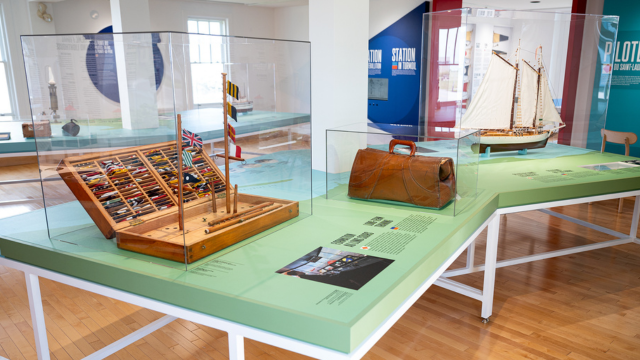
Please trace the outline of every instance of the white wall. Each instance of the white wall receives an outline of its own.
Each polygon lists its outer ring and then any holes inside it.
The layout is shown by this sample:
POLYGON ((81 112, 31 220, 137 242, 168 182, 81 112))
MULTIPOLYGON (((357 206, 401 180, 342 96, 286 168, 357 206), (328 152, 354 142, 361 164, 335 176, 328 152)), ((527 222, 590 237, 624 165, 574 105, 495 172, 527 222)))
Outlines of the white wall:
POLYGON ((274 38, 279 39, 309 41, 309 5, 297 6, 275 8, 274 14, 275 28, 274 38))
POLYGON ((268 38, 274 38, 274 8, 212 2, 164 0, 149 0, 151 19, 151 31, 187 31, 187 19, 191 17, 200 18, 228 18, 229 30, 229 35, 268 38))
MULTIPOLYGON (((424 3, 426 0, 369 0, 369 38, 373 37, 400 19, 416 7, 424 3)), ((275 38, 280 39, 309 41, 309 5, 305 6, 301 6, 283 7, 275 8, 275 38)))
MULTIPOLYGON (((28 4, 30 23, 31 30, 33 34, 52 34, 56 33, 55 22, 47 22, 37 16, 38 6, 38 2, 29 2, 28 4)), ((51 3, 45 3, 47 6, 46 13, 50 14, 55 21, 55 14, 53 7, 51 3)))
MULTIPOLYGON (((312 139, 314 146, 312 164, 314 169, 322 170, 326 168, 326 153, 340 159, 338 150, 325 142, 326 129, 356 123, 365 124, 367 120, 368 54, 368 17, 358 19, 364 14, 368 14, 370 0, 310 0, 310 31, 309 36, 312 43, 311 71, 312 99, 312 139)), ((340 167, 343 163, 326 171, 341 172, 340 167)))
MULTIPOLYGON (((163 0, 149 0, 149 10, 151 18, 151 27, 148 31, 187 31, 187 19, 191 17, 202 18, 226 18, 229 22, 229 34, 236 36, 263 37, 268 38, 274 37, 274 8, 225 3, 197 1, 163 0)), ((60 34, 77 33, 95 33, 103 28, 112 24, 111 17, 110 4, 108 0, 67 0, 50 5, 55 11, 54 21, 56 33, 60 34), (90 17, 91 10, 99 11, 99 17, 96 21, 90 17)))
MULTIPOLYGON (((369 5, 369 38, 371 38, 394 23, 426 0, 397 0, 393 1, 385 0, 370 0, 369 5)), ((303 6, 281 7, 275 9, 275 38, 280 39, 309 41, 309 5, 303 6)))
POLYGON ((107 0, 68 0, 52 4, 48 7, 53 7, 55 13, 54 17, 55 31, 58 34, 89 33, 96 33, 106 27, 112 25, 111 18, 110 2, 107 0), (95 20, 90 17, 90 12, 95 9, 99 15, 95 20))

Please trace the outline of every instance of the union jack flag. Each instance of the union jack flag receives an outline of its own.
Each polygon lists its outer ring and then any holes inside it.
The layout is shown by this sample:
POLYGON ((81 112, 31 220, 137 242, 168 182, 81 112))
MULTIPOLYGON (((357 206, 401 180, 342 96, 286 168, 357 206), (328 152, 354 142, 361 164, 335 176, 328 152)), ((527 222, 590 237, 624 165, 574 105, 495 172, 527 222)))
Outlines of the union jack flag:
POLYGON ((183 129, 182 134, 182 142, 188 144, 192 147, 196 147, 201 148, 203 147, 203 141, 201 137, 197 134, 189 131, 185 129, 183 129))

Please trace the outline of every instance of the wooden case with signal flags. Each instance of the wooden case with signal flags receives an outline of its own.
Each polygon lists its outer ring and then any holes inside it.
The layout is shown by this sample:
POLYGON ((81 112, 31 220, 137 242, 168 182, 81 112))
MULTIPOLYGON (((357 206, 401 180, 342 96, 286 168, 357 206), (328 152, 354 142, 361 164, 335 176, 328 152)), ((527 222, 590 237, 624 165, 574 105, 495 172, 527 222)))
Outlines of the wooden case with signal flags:
POLYGON ((106 238, 116 237, 119 248, 175 261, 191 263, 297 216, 299 212, 298 202, 238 193, 231 186, 232 208, 227 214, 225 196, 226 184, 223 174, 206 152, 195 148, 185 148, 191 155, 191 166, 183 166, 184 231, 179 230, 178 172, 176 142, 161 143, 87 155, 68 157, 61 162, 57 170, 64 181, 106 238))

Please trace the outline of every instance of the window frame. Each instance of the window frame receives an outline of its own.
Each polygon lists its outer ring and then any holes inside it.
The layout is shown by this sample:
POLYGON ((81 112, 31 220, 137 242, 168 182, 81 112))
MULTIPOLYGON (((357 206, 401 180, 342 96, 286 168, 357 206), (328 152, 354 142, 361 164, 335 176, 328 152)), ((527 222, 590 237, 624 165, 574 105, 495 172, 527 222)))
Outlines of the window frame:
MULTIPOLYGON (((228 35, 228 26, 229 22, 227 18, 201 16, 193 17, 189 16, 187 19, 187 33, 192 34, 197 34, 213 36, 221 36, 223 47, 221 53, 221 63, 224 64, 229 62, 229 57, 228 48, 229 42, 227 37, 228 35), (197 32, 195 33, 189 32, 189 21, 206 21, 210 23, 214 22, 221 23, 221 29, 223 33, 219 35, 215 35, 197 32)), ((212 61, 206 62, 201 62, 200 45, 199 45, 198 54, 199 60, 194 62, 189 53, 189 62, 191 78, 191 86, 192 94, 195 94, 192 65, 195 64, 212 64, 216 63, 212 61)), ((193 105, 200 108, 217 107, 222 107, 222 100, 203 103, 196 103, 194 98, 193 105)))
POLYGON ((0 4, 0 63, 4 63, 4 69, 7 85, 7 89, 9 97, 10 109, 10 113, 0 113, 0 121, 11 121, 16 115, 17 104, 16 93, 12 68, 11 55, 9 51, 9 47, 7 35, 7 24, 5 16, 5 9, 4 4, 0 4))

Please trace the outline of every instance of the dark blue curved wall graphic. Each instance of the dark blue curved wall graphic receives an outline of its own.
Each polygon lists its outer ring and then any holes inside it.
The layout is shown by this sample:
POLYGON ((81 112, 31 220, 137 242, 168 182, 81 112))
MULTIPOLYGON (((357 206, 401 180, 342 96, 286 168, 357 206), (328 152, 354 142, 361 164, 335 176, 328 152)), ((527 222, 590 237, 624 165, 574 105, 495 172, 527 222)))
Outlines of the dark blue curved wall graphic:
POLYGON ((420 75, 423 14, 428 11, 428 1, 413 9, 413 10, 377 35, 370 39, 369 44, 370 55, 372 50, 381 50, 381 66, 377 70, 375 63, 375 55, 373 56, 374 64, 370 57, 369 78, 388 78, 388 100, 368 100, 368 119, 375 123, 390 124, 418 125, 419 114, 420 75))
MULTIPOLYGON (((95 35, 85 35, 84 37, 90 41, 86 55, 86 66, 88 74, 93 84, 99 92, 111 100, 120 103, 119 94, 116 62, 114 49, 113 32, 112 26, 108 26, 95 35)), ((161 42, 159 34, 155 33, 152 36, 153 56, 155 73, 156 91, 160 86, 163 78, 164 70, 164 64, 163 59, 157 44, 161 42)))

